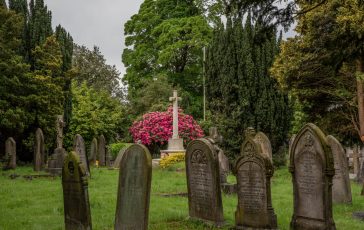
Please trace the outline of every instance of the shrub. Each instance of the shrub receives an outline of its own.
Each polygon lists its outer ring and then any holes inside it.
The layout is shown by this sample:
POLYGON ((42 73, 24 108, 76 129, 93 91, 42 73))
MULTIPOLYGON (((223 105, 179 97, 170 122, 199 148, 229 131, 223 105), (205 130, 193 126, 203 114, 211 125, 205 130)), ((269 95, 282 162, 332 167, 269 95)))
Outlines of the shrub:
POLYGON ((171 155, 161 159, 160 162, 160 167, 164 169, 174 164, 179 162, 183 162, 185 159, 185 153, 174 153, 171 155))
MULTIPOLYGON (((173 118, 173 110, 170 106, 166 112, 151 112, 144 115, 142 120, 134 122, 130 129, 130 132, 133 138, 134 142, 141 141, 141 143, 149 147, 155 144, 161 146, 168 142, 168 139, 172 137, 173 127, 172 128, 173 118)), ((178 124, 179 132, 179 136, 184 139, 185 144, 186 143, 197 138, 203 137, 203 132, 201 128, 192 116, 183 113, 181 109, 179 111, 179 120, 178 124)))
POLYGON ((124 148, 128 147, 133 143, 127 143, 117 142, 119 143, 114 143, 109 145, 109 148, 110 154, 112 157, 112 159, 116 159, 117 156, 120 150, 124 148))

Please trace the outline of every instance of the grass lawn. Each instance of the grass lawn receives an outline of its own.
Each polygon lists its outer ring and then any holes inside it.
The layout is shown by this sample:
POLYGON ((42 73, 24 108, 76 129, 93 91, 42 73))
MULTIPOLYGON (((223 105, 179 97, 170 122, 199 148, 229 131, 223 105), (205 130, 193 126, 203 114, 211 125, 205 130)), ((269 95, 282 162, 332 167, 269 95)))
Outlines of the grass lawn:
MULTIPOLYGON (((0 230, 32 229, 39 230, 64 229, 62 188, 60 178, 38 178, 31 180, 24 179, 21 175, 35 175, 31 167, 19 167, 15 170, 0 172, 0 230), (15 173, 21 176, 13 180, 8 176, 15 173)), ((182 193, 187 191, 185 172, 177 169, 184 166, 180 163, 168 169, 153 169, 151 198, 149 218, 149 229, 214 229, 201 223, 188 221, 188 204, 187 197, 164 197, 160 194, 171 193, 182 193)), ((89 191, 93 229, 113 229, 116 202, 118 178, 118 170, 110 170, 103 168, 92 168, 92 178, 89 182, 89 191)), ((288 229, 293 207, 291 176, 288 172, 287 167, 276 171, 272 181, 272 194, 273 206, 278 217, 279 229, 288 229)), ((364 197, 360 195, 361 186, 352 183, 353 205, 334 205, 334 219, 338 230, 355 230, 364 229, 364 222, 357 221, 351 217, 353 211, 364 210, 364 197)), ((223 195, 224 214, 227 224, 226 229, 234 225, 234 214, 237 202, 236 195, 229 196, 223 195)), ((230 176, 228 180, 233 181, 234 177, 230 176)))

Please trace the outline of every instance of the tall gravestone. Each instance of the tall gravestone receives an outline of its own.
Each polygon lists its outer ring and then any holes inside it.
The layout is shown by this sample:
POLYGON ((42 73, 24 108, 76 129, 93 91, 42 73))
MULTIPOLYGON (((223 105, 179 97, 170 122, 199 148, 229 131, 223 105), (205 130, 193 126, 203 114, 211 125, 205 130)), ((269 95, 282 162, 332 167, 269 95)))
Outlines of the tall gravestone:
POLYGON ((222 200, 221 195, 219 166, 216 152, 212 144, 208 140, 201 138, 190 142, 187 148, 185 161, 186 163, 186 170, 188 193, 189 215, 191 219, 197 219, 216 226, 222 226, 224 222, 222 200))
POLYGON ((100 135, 102 136, 99 136, 98 143, 98 153, 97 158, 99 162, 100 167, 101 166, 105 166, 106 164, 106 141, 104 135, 100 135))
POLYGON ((270 141, 268 137, 262 132, 259 132, 255 135, 254 140, 254 141, 258 143, 261 146, 262 154, 266 155, 271 161, 273 159, 272 154, 272 149, 270 141))
POLYGON ((34 152, 33 162, 34 164, 34 171, 39 171, 44 167, 45 157, 44 140, 44 136, 42 131, 39 127, 36 131, 35 135, 34 152))
POLYGON ((274 171, 272 163, 268 155, 262 153, 260 145, 250 136, 246 136, 241 148, 241 153, 239 157, 236 161, 235 168, 237 175, 237 188, 238 202, 237 209, 235 213, 235 229, 277 229, 277 218, 272 207, 271 196, 271 191, 270 180, 273 175, 273 171, 274 171))
POLYGON ((6 140, 5 145, 5 164, 4 169, 6 170, 11 169, 15 169, 16 167, 16 144, 15 140, 11 137, 10 137, 6 140))
POLYGON ((152 161, 151 156, 148 150, 145 146, 138 144, 132 144, 125 152, 120 163, 119 179, 117 201, 114 230, 134 229, 143 230, 148 228, 149 205, 150 201, 150 193, 152 173, 152 161))
POLYGON ((90 155, 88 159, 89 159, 89 165, 95 165, 97 158, 98 146, 98 142, 96 138, 93 138, 92 142, 91 143, 90 151, 90 155))
POLYGON ((302 128, 297 135, 293 143, 290 154, 290 164, 289 169, 292 175, 294 198, 294 213, 291 222, 291 229, 307 229, 328 230, 336 229, 332 213, 332 179, 335 173, 333 155, 327 140, 324 134, 318 127, 313 124, 309 123, 302 128))
POLYGON ((67 154, 64 148, 63 147, 63 137, 64 139, 63 133, 63 129, 65 126, 65 122, 63 121, 63 117, 62 115, 58 115, 56 121, 56 125, 57 137, 56 139, 57 147, 54 151, 54 152, 48 160, 48 168, 47 170, 50 174, 55 175, 61 175, 63 166, 64 160, 67 154))
POLYGON ((90 172, 88 160, 86 152, 85 143, 83 138, 81 135, 77 134, 76 136, 75 134, 73 145, 73 151, 74 151, 79 155, 80 159, 81 162, 86 170, 86 174, 89 176, 90 176, 90 172))
POLYGON ((335 174, 333 178, 333 182, 332 193, 333 202, 338 203, 351 203, 352 201, 351 187, 350 183, 349 174, 348 162, 346 156, 346 154, 342 146, 338 140, 330 134, 327 138, 328 143, 331 149, 333 155, 334 163, 335 174))
POLYGON ((88 181, 85 168, 76 152, 72 152, 67 155, 65 160, 64 165, 62 172, 62 181, 64 204, 64 210, 65 230, 92 230, 90 207, 88 191, 88 181))

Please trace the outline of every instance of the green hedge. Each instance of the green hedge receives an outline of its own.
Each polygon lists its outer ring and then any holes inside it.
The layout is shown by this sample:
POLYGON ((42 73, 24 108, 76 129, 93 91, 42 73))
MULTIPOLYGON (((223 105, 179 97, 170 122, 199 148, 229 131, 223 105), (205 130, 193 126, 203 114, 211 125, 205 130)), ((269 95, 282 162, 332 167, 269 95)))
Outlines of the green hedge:
POLYGON ((120 150, 124 148, 128 147, 132 144, 134 143, 129 143, 117 142, 119 143, 114 143, 109 145, 110 155, 111 153, 112 159, 116 159, 117 156, 120 150))

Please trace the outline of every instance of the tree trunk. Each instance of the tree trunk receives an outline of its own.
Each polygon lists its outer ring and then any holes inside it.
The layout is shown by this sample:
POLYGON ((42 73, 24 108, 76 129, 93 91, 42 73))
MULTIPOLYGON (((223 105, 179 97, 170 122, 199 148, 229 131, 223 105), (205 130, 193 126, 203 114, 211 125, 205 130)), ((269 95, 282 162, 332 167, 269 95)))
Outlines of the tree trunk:
POLYGON ((364 142, 364 100, 363 79, 360 77, 363 73, 364 75, 364 61, 363 57, 359 57, 357 61, 357 73, 361 74, 360 75, 359 77, 357 74, 356 78, 357 84, 358 112, 359 121, 360 137, 361 141, 364 142))

